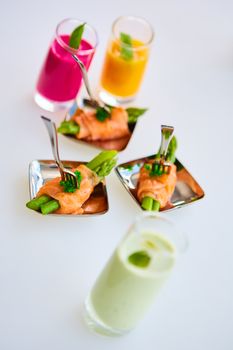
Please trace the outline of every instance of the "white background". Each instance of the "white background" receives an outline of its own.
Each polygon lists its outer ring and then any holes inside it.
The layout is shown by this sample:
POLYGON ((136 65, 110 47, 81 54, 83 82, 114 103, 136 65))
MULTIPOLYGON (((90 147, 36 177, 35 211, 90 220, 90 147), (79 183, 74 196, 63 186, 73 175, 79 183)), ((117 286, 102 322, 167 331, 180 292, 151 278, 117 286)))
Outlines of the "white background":
MULTIPOLYGON (((180 0, 146 0, 50 1, 41 0, 37 1, 5 1, 1 3, 0 16, 1 43, 0 66, 1 106, 1 180, 0 287, 0 350, 82 350, 89 349, 102 350, 109 349, 210 350, 229 350, 233 348, 233 245, 232 204, 233 98, 233 4, 231 0, 198 0, 194 1, 180 0), (133 332, 121 338, 106 338, 94 335, 84 324, 82 314, 83 302, 95 279, 129 225, 140 210, 125 191, 114 173, 107 180, 110 210, 106 215, 90 219, 55 217, 43 217, 25 208, 25 202, 29 199, 27 171, 29 162, 34 159, 52 159, 51 150, 46 130, 39 117, 41 111, 33 102, 33 92, 38 74, 57 23, 65 17, 77 17, 92 24, 98 31, 100 43, 89 74, 93 84, 97 84, 111 25, 115 17, 126 14, 140 15, 148 19, 155 29, 156 35, 146 75, 139 95, 135 105, 149 108, 147 115, 141 119, 129 147, 119 155, 119 163, 153 153, 157 149, 160 138, 160 123, 174 124, 179 142, 178 158, 184 163, 207 193, 204 199, 192 205, 168 214, 169 218, 182 225, 188 235, 190 244, 188 252, 182 257, 173 275, 149 313, 133 332)), ((65 138, 59 137, 62 159, 88 160, 98 152, 88 146, 77 146, 65 138)), ((56 120, 57 116, 44 113, 56 120)))

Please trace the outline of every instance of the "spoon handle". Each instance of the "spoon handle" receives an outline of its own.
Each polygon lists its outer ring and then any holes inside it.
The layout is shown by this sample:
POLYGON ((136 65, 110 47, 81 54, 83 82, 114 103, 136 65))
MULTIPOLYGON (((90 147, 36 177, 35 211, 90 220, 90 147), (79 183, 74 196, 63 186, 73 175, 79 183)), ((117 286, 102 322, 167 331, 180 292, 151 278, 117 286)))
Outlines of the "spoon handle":
POLYGON ((43 116, 41 116, 42 119, 47 129, 49 136, 51 144, 52 152, 56 163, 60 172, 62 180, 64 180, 64 177, 63 166, 60 159, 58 147, 58 141, 56 127, 55 123, 50 120, 50 119, 43 116))
POLYGON ((90 98, 90 99, 94 101, 95 99, 90 87, 89 81, 86 68, 85 67, 85 66, 81 60, 74 54, 72 54, 72 56, 74 59, 78 64, 81 70, 82 75, 87 92, 90 98))
POLYGON ((159 153, 161 158, 165 159, 167 152, 170 141, 171 141, 174 130, 174 127, 171 126, 161 125, 161 144, 159 153))

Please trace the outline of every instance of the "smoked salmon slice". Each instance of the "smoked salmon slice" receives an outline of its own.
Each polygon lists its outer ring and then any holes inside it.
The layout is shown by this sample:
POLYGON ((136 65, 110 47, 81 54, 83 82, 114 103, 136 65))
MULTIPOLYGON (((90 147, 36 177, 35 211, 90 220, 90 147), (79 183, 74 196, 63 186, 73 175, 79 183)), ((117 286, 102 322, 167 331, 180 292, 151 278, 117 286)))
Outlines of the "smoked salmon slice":
POLYGON ((61 177, 57 177, 49 181, 43 185, 37 194, 37 198, 43 195, 47 195, 54 199, 59 201, 60 208, 55 211, 55 213, 60 214, 81 214, 84 212, 83 205, 91 195, 95 187, 99 183, 99 179, 95 172, 94 172, 84 165, 82 164, 76 168, 72 169, 73 172, 78 170, 81 174, 82 178, 80 185, 80 188, 75 191, 76 192, 70 193, 64 192, 63 188, 64 187, 60 186, 61 177))
POLYGON ((73 119, 80 127, 80 132, 75 136, 79 139, 85 139, 90 141, 103 140, 111 140, 120 138, 125 137, 130 135, 130 131, 128 125, 128 115, 125 109, 120 107, 116 107, 112 109, 110 117, 107 118, 103 121, 99 121, 96 117, 96 111, 78 109, 72 117, 72 121, 73 119))
MULTIPOLYGON (((164 208, 169 201, 175 189, 177 177, 176 172, 176 167, 173 163, 171 165, 169 174, 164 174, 160 176, 150 176, 150 172, 143 166, 140 170, 139 179, 137 189, 137 196, 140 202, 142 202, 143 198, 148 196, 156 200, 160 203, 160 208, 164 208)), ((151 164, 154 162, 149 162, 147 163, 151 164)))

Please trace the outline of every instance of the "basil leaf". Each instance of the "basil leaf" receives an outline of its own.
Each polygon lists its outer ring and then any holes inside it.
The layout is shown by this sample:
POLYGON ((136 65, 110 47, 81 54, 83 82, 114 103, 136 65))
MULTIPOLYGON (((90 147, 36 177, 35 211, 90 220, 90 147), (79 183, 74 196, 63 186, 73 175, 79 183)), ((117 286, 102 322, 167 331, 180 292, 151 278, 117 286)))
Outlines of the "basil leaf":
POLYGON ((138 267, 143 268, 147 267, 149 265, 151 258, 146 251, 139 251, 132 254, 128 257, 128 261, 132 264, 138 267))
POLYGON ((129 61, 133 59, 132 40, 131 36, 122 32, 120 34, 120 43, 121 49, 120 53, 122 58, 125 60, 129 61))
POLYGON ((83 24, 74 29, 74 30, 71 35, 70 38, 69 42, 69 46, 75 49, 78 49, 80 45, 84 29, 85 23, 83 23, 83 24))
POLYGON ((144 108, 127 108, 126 111, 128 114, 128 123, 136 123, 138 118, 145 113, 148 109, 146 108, 142 109, 144 108))

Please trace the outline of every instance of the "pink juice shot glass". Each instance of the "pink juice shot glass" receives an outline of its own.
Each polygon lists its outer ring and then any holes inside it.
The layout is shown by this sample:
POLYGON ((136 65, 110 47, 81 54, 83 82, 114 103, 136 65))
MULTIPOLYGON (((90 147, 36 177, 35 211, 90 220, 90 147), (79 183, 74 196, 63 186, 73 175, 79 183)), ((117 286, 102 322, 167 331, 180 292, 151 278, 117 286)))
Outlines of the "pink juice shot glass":
POLYGON ((36 88, 35 99, 36 103, 42 108, 52 112, 70 108, 74 102, 81 87, 82 83, 82 75, 79 67, 72 56, 74 53, 83 62, 87 70, 91 63, 98 41, 96 32, 90 25, 85 24, 83 35, 79 48, 76 50, 70 47, 69 44, 70 35, 74 29, 83 23, 83 21, 72 19, 65 19, 57 25, 55 37, 52 42, 40 73, 36 88))

